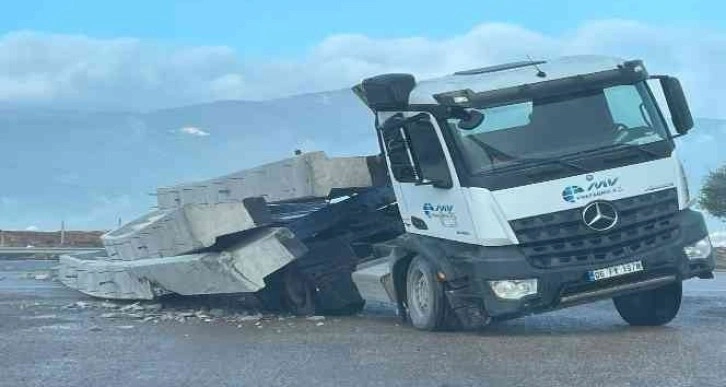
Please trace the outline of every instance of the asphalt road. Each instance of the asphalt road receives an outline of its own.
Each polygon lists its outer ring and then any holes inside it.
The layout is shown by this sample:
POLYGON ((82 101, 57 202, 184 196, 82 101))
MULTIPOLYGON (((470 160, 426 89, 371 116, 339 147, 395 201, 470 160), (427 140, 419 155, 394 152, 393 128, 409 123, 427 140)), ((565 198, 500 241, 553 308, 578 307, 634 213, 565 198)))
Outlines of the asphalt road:
POLYGON ((631 328, 622 321, 608 301, 493 325, 480 332, 424 333, 401 324, 387 311, 378 309, 360 316, 316 320, 270 316, 258 321, 231 322, 221 319, 188 318, 184 323, 175 320, 152 322, 129 318, 106 318, 103 309, 67 307, 78 301, 93 302, 51 280, 28 278, 28 272, 43 273, 53 263, 24 261, 0 261, 0 386, 397 386, 726 386, 726 275, 720 275, 714 280, 694 280, 687 282, 684 304, 678 317, 669 326, 654 328, 631 328))

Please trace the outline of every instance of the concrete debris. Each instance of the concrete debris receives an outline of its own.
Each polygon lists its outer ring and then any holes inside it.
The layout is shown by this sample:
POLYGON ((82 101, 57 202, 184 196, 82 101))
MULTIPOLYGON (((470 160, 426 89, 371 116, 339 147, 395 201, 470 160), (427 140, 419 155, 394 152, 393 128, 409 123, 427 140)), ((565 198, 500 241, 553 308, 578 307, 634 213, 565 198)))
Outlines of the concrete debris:
POLYGON ((161 210, 180 207, 190 204, 237 202, 249 197, 262 197, 269 202, 273 202, 314 197, 325 198, 336 188, 360 188, 373 186, 379 169, 373 168, 369 157, 354 157, 328 158, 324 152, 312 152, 295 157, 241 171, 215 179, 165 188, 158 188, 157 193, 158 206, 161 210))
POLYGON ((111 309, 118 309, 122 306, 121 305, 114 303, 105 301, 98 305, 102 308, 111 309))
POLYGON ((264 278, 305 253, 307 249, 285 228, 271 228, 259 230, 225 251, 129 261, 117 260, 100 260, 80 259, 65 255, 60 258, 61 267, 59 280, 67 286, 93 296, 104 298, 120 299, 151 300, 161 294, 172 293, 185 295, 256 292, 265 286, 264 278))
POLYGON ((100 315, 101 318, 105 318, 110 319, 126 317, 127 315, 128 314, 116 313, 104 313, 100 315))
POLYGON ((194 313, 194 316, 201 319, 206 319, 211 317, 204 312, 202 311, 198 311, 194 313))
POLYGON ((243 316, 239 318, 239 321, 245 322, 254 321, 256 322, 262 319, 262 315, 258 315, 260 314, 256 315, 253 315, 243 316))
POLYGON ((307 320, 314 321, 320 321, 325 320, 325 316, 319 316, 315 315, 317 316, 311 316, 307 317, 307 320))
POLYGON ((168 210, 161 210, 150 213, 102 236, 102 240, 110 259, 131 260, 177 256, 214 245, 218 237, 251 229, 270 222, 270 216, 262 199, 249 198, 239 202, 208 204, 193 204, 168 210))
POLYGON ((317 324, 316 322, 316 326, 322 326, 326 325, 322 322, 318 322, 317 324))
MULTIPOLYGON (((392 189, 387 184, 386 165, 379 156, 330 158, 322 152, 312 152, 213 179, 157 189, 157 209, 101 236, 106 253, 83 253, 61 256, 57 279, 65 285, 88 295, 106 300, 153 301, 163 296, 178 295, 246 294, 266 309, 305 315, 335 312, 354 313, 362 308, 363 300, 350 276, 360 260, 369 257, 374 242, 388 239, 403 232, 392 189), (311 289, 315 292, 313 302, 310 294, 297 294, 311 289)), ((170 313, 157 304, 153 307, 140 303, 118 305, 107 302, 101 307, 129 317, 150 321, 186 321, 193 318, 208 322, 218 319, 261 322, 262 316, 229 316, 224 309, 214 308, 190 314, 170 313)), ((313 316, 310 321, 322 321, 322 316, 313 316)))
POLYGON ((145 310, 145 308, 138 303, 133 303, 135 304, 129 304, 118 309, 123 312, 134 311, 138 311, 145 310))

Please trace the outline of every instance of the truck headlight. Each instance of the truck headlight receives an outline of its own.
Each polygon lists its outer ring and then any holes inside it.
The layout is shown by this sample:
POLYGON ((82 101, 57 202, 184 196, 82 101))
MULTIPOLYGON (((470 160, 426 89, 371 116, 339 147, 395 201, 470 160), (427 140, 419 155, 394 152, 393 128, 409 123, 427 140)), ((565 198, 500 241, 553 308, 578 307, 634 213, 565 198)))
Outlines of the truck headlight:
POLYGON ((528 295, 537 294, 538 280, 536 279, 525 279, 523 280, 503 280, 489 281, 490 286, 497 297, 510 300, 518 300, 528 295))
POLYGON ((694 244, 684 247, 684 251, 687 256, 689 260, 698 259, 702 259, 706 258, 711 254, 712 250, 712 245, 709 237, 707 236, 694 244))

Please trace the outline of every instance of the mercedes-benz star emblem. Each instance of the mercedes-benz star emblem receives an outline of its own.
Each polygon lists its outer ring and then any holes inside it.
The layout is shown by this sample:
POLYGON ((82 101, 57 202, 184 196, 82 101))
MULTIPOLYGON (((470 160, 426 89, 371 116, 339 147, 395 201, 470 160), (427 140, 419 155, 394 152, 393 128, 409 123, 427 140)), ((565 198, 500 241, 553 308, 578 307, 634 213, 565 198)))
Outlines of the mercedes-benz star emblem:
POLYGON ((610 203, 602 201, 598 201, 589 204, 583 209, 582 214, 583 221, 588 228, 597 231, 605 231, 614 227, 618 221, 618 213, 615 207, 610 203))

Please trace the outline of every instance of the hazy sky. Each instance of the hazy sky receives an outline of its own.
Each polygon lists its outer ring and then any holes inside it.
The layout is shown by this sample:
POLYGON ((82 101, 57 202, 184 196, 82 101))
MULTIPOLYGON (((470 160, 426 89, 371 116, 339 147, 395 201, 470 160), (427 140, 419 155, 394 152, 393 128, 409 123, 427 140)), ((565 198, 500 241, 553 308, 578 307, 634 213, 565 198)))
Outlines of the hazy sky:
POLYGON ((50 0, 4 2, 0 23, 0 31, 31 30, 68 34, 82 34, 100 38, 135 37, 186 45, 226 45, 233 48, 244 58, 257 58, 303 56, 329 35, 354 33, 379 38, 417 36, 444 38, 463 34, 482 22, 501 22, 519 25, 548 34, 566 34, 585 21, 603 19, 632 19, 647 23, 677 27, 724 29, 723 15, 726 8, 722 1, 612 0, 608 1, 528 0, 513 1, 489 0, 430 1, 350 0, 299 1, 295 0, 234 0, 218 1, 128 0, 121 2, 82 0, 67 2, 50 0))
MULTIPOLYGON (((15 113, 26 118, 40 115, 53 122, 54 112, 40 114, 38 108, 82 110, 143 111, 230 99, 256 100, 349 87, 364 77, 386 72, 411 72, 421 79, 508 61, 578 54, 601 54, 644 59, 651 73, 671 73, 681 79, 696 117, 726 118, 726 26, 724 1, 615 1, 522 1, 441 1, 437 2, 385 0, 269 1, 248 0, 212 1, 129 0, 123 1, 22 1, 4 1, 0 15, 0 109, 30 106, 31 110, 3 111, 5 122, 12 122, 15 113)), ((73 228, 106 228, 120 216, 127 220, 146 210, 152 199, 145 194, 172 174, 150 178, 124 191, 105 188, 88 170, 103 169, 103 176, 128 173, 129 166, 121 163, 108 173, 88 151, 99 147, 82 139, 106 139, 100 130, 114 130, 111 123, 94 121, 93 133, 73 138, 55 126, 47 131, 66 143, 62 149, 79 157, 61 164, 56 150, 40 151, 32 122, 26 127, 0 127, 0 145, 6 161, 0 168, 5 187, 0 187, 0 227, 53 229, 65 218, 73 228), (39 189, 31 183, 51 172, 58 186, 39 189), (51 202, 44 195, 51 192, 55 201, 61 186, 71 191, 65 201, 51 202), (15 164, 22 165, 22 172, 11 174, 15 164), (48 169, 47 157, 53 157, 53 168, 48 169), (14 157, 12 152, 22 152, 25 158, 14 157), (82 183, 93 188, 73 188, 82 183)), ((218 128, 187 124, 169 129, 178 137, 201 144, 227 141, 218 128)), ((689 138, 697 149, 714 144, 714 134, 696 130, 689 138)), ((686 160, 693 169, 704 170, 716 167, 712 158, 686 160)), ((219 165, 220 172, 251 166, 232 158, 219 165)), ((144 133, 134 120, 129 125, 128 143, 144 133)), ((144 146, 171 146, 162 140, 137 139, 144 146)), ((76 129, 74 120, 67 121, 65 129, 76 129)), ((208 159, 198 165, 213 168, 208 159)), ((139 144, 127 144, 130 153, 139 144)), ((186 154, 169 148, 171 154, 186 154)), ((244 152, 234 149, 235 158, 244 152)))
POLYGON ((6 2, 0 15, 0 104, 49 106, 62 108, 119 109, 144 110, 225 99, 264 99, 285 95, 347 87, 366 76, 389 71, 413 72, 422 78, 509 60, 576 54, 606 54, 645 59, 651 70, 674 73, 684 80, 697 115, 726 118, 720 96, 726 94, 726 78, 721 73, 726 66, 726 24, 721 20, 726 6, 717 1, 603 1, 595 3, 590 1, 453 1, 442 2, 369 0, 365 1, 127 1, 121 2, 75 1, 32 1, 6 2))

